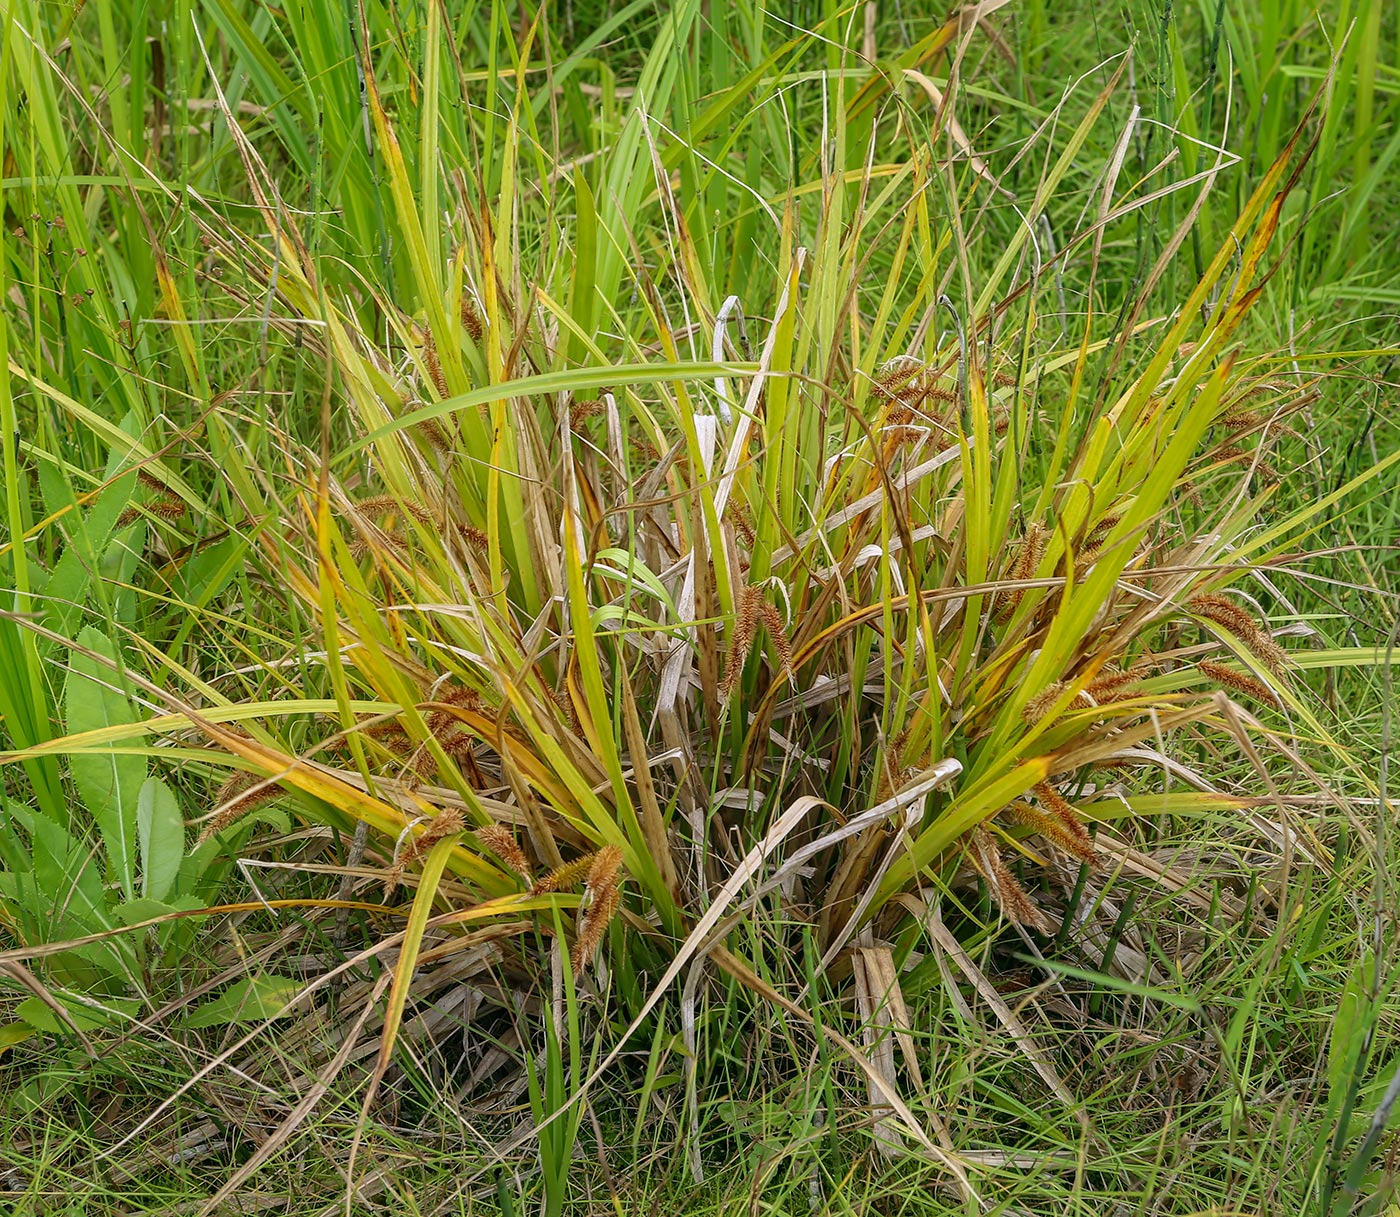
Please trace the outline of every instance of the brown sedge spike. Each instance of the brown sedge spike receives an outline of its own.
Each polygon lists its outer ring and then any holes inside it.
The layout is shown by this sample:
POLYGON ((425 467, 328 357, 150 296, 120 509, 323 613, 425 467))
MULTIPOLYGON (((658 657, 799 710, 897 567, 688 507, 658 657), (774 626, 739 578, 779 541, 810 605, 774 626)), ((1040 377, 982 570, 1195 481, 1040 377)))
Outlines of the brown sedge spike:
POLYGON ((593 958, 620 903, 620 894, 618 876, 622 861, 622 851, 617 845, 608 844, 595 853, 585 883, 585 905, 581 906, 578 922, 578 936, 570 959, 576 973, 593 958))
POLYGON ((980 826, 973 830, 970 853, 974 864, 987 882, 995 901, 1005 916, 1013 923, 1028 926, 1048 935, 1052 928, 1044 915, 1033 902, 1007 866, 995 837, 987 828, 980 826))
POLYGON ((460 316, 463 327, 465 331, 474 343, 479 343, 484 335, 484 322, 470 295, 464 289, 461 300, 460 316))
POLYGON ((1249 613, 1232 600, 1220 595, 1205 593, 1190 598, 1186 603, 1187 610, 1224 628, 1238 639, 1275 675, 1281 675, 1287 665, 1287 654, 1266 630, 1261 627, 1249 613))
POLYGON ((518 844, 513 833, 502 824, 493 823, 475 831, 480 843, 492 852, 512 871, 523 879, 528 887, 532 882, 531 871, 527 857, 518 844))
POLYGON ((1097 853, 1093 840, 1078 810, 1047 781, 1035 785, 1032 790, 1038 801, 1054 818, 1060 826, 1063 839, 1050 836, 1070 853, 1091 865, 1097 865, 1097 853))
POLYGON ((1044 720, 1069 687, 1066 681, 1058 681, 1052 683, 1031 698, 1027 703, 1022 712, 1023 721, 1033 725, 1044 720))
POLYGON ((756 634, 759 606, 763 602, 760 588, 746 586, 740 594, 736 610, 734 627, 725 675, 720 687, 721 697, 728 697, 738 685, 744 664, 750 651, 756 634))
POLYGON ((441 400, 450 396, 448 385, 438 355, 434 336, 430 328, 425 327, 422 348, 422 354, 425 366, 441 400))
POLYGON ((438 842, 465 829, 465 823, 462 813, 453 807, 438 811, 421 833, 411 839, 401 852, 397 860, 385 877, 385 893, 390 893, 398 886, 408 865, 427 854, 438 842))
MULTIPOLYGON (((1008 574, 1008 579, 1019 584, 1023 584, 1033 578, 1043 556, 1048 532, 1038 523, 1032 523, 1027 527, 1020 551, 1008 574)), ((1019 605, 1026 589, 1018 586, 999 594, 993 609, 992 620, 999 623, 1008 619, 1019 605)))
POLYGON ((284 792, 276 782, 270 782, 260 774, 239 770, 226 779, 215 794, 215 807, 220 809, 201 831, 197 844, 201 844, 222 831, 251 811, 280 797, 284 792))
POLYGON ((570 405, 570 429, 577 429, 588 419, 593 417, 602 412, 604 408, 603 402, 598 399, 575 399, 570 405))
POLYGON ((587 877, 594 860, 594 854, 586 854, 551 870, 530 886, 532 894, 544 894, 573 888, 587 877))
POLYGON ((400 512, 410 516, 421 524, 428 526, 436 524, 435 518, 431 512, 420 504, 400 500, 391 495, 376 495, 357 501, 354 505, 357 511, 363 515, 376 517, 395 512, 400 512))
POLYGON ((1255 678, 1221 663, 1205 660, 1196 664, 1198 671, 1222 687, 1251 696, 1260 701, 1278 705, 1279 698, 1267 685, 1255 678))

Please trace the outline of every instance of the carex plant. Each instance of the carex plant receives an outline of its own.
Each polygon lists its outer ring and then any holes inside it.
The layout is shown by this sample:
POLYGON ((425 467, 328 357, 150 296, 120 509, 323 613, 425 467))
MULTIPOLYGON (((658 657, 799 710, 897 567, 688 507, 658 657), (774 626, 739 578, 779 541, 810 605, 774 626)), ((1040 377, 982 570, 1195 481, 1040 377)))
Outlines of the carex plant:
MULTIPOLYGON (((1197 279, 1174 262, 1230 153, 1208 147, 1191 178, 1130 161, 1141 112, 1125 102, 1125 58, 1072 89, 1013 157, 1040 173, 1014 197, 957 119, 958 79, 978 32, 950 21, 872 60, 846 13, 800 35, 743 6, 631 6, 567 47, 543 9, 523 25, 426 6, 411 38, 370 5, 345 24, 301 5, 249 15, 231 3, 188 12, 186 72, 211 99, 205 144, 181 135, 179 191, 167 151, 130 156, 114 108, 94 149, 144 220, 119 243, 150 262, 168 328, 148 332, 93 304, 127 401, 103 414, 54 386, 42 342, 12 351, 32 409, 104 457, 101 477, 60 465, 40 509, 15 504, 38 491, 8 446, 12 561, 79 526, 161 573, 159 584, 107 568, 104 627, 83 636, 75 673, 138 710, 89 731, 10 733, 37 791, 114 750, 177 769, 200 826, 188 852, 240 849, 250 816, 273 809, 313 828, 282 848, 351 863, 338 903, 393 926, 398 959, 384 1019, 381 1072, 410 1003, 433 995, 432 962, 489 942, 515 966, 608 975, 629 1019, 653 1009, 684 963, 699 958, 762 986, 736 924, 782 905, 836 981, 853 940, 915 946, 942 902, 972 931, 1000 920, 1052 932, 1073 892, 1142 861, 1139 819, 1235 806, 1294 863, 1327 866, 1327 849, 1279 791, 1298 734, 1330 742, 1290 646, 1278 580, 1354 484, 1287 514, 1273 507, 1314 388, 1290 360, 1243 344, 1242 322, 1267 286, 1313 128, 1305 124, 1266 167, 1197 279), (1105 246, 1170 197, 1177 217, 1144 281, 1127 288, 1103 270, 1105 246), (1215 790, 1208 759, 1244 747, 1275 802, 1215 790), (649 37, 622 87, 596 49, 645 10, 649 37), (166 646, 141 642, 139 614, 163 614, 166 646), (1103 172, 1085 183, 1085 147, 1106 148, 1103 172), (1172 265, 1186 294, 1166 300, 1155 289, 1172 265), (1183 772, 1210 794, 1177 791, 1183 772)), ((32 24, 12 36, 32 89, 58 112, 81 75, 44 59, 32 24)), ((73 620, 13 618, 4 637, 35 682, 73 620)), ((135 802, 102 838, 138 840, 135 802)), ((70 152, 39 147, 35 178, 70 152)))

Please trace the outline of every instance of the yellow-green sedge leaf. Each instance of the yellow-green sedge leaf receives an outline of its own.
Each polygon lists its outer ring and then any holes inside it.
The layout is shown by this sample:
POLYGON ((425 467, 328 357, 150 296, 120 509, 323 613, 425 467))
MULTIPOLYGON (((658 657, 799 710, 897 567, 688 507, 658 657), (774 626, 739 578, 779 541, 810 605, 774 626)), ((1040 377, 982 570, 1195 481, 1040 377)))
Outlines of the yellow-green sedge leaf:
POLYGON ((437 892, 453 849, 462 834, 452 834, 436 842, 425 858, 401 947, 390 992, 375 1073, 380 1077, 388 1067, 397 1038, 427 924, 437 892))

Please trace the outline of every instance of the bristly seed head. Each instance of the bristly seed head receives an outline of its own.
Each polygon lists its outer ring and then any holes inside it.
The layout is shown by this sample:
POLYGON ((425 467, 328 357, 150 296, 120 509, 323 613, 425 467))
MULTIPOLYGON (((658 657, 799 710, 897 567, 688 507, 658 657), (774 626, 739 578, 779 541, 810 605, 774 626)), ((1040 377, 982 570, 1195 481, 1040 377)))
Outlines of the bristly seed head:
POLYGON ((1187 610, 1220 626, 1238 639, 1275 675, 1282 675, 1287 665, 1287 652, 1275 642, 1272 636, 1256 622, 1253 616, 1232 600, 1216 594, 1203 593, 1190 598, 1186 603, 1187 610))
POLYGON ((449 388, 438 355, 434 336, 430 328, 425 327, 422 348, 422 354, 425 366, 441 400, 450 396, 449 388))
POLYGON ((464 289, 461 300, 460 317, 465 331, 474 343, 479 343, 484 335, 484 322, 473 301, 469 294, 464 289))
POLYGON ((481 844, 491 851, 512 871, 523 879, 528 887, 532 882, 531 871, 528 859, 518 844, 513 833, 502 824, 494 823, 476 830, 476 835, 481 844))
POLYGON ((1097 864, 1097 853, 1093 840, 1077 809, 1063 797, 1055 787, 1048 782, 1041 782, 1032 788, 1038 801, 1054 818, 1061 830, 1060 836, 1043 833, 1076 857, 1092 866, 1097 864))
MULTIPOLYGON (((1033 578, 1043 557, 1048 531, 1038 523, 1032 523, 1027 527, 1020 551, 1007 576, 1008 580, 1021 585, 1033 578)), ((999 623, 1009 619, 1019 605, 1025 593, 1025 588, 1018 586, 997 594, 992 605, 992 620, 999 623)))
POLYGON ((597 415, 604 410, 604 403, 598 399, 575 399, 570 405, 570 429, 577 429, 588 419, 597 415))
POLYGON ((621 849, 615 845, 609 844, 601 848, 593 857, 585 883, 585 903, 580 909, 578 924, 578 935, 571 958, 573 968, 576 973, 593 958, 620 903, 620 894, 618 877, 623 857, 621 849))
POLYGON ((764 599, 762 588, 750 585, 745 587, 738 598, 735 621, 726 670, 720 689, 721 697, 728 697, 733 693, 742 675, 742 670, 757 636, 757 625, 761 622, 767 631, 777 653, 784 672, 788 679, 793 679, 793 655, 782 618, 775 607, 764 599))
POLYGON ((420 504, 398 499, 394 496, 385 494, 367 497, 356 502, 355 508, 362 516, 373 518, 396 512, 408 515, 424 526, 430 526, 436 523, 433 513, 420 504))
POLYGON ((970 858, 986 881, 994 899, 1007 919, 1016 924, 1028 926, 1046 934, 1052 932, 1052 927, 1041 911, 1032 901, 1005 863, 998 843, 992 833, 980 825, 971 834, 970 858))
POLYGON ((466 829, 465 821, 461 811, 454 808, 447 808, 438 811, 421 833, 411 839, 401 851, 396 862, 385 877, 385 891, 388 895, 398 886, 408 865, 424 856, 441 841, 466 829))
POLYGON ((1277 705, 1280 699, 1267 685, 1255 678, 1223 664, 1203 659, 1196 666, 1201 673, 1222 687, 1246 694, 1262 702, 1277 705))
POLYGON ((221 785, 215 796, 215 808, 221 808, 202 830, 197 843, 201 844, 258 807, 279 798, 284 792, 278 783, 269 781, 261 775, 244 771, 236 771, 221 785))

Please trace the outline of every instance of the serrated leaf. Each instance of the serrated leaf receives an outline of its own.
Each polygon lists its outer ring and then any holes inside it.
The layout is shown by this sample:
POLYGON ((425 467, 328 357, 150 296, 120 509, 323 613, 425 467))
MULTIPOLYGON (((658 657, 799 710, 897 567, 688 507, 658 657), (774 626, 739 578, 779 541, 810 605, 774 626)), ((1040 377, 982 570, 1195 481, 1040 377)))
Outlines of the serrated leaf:
POLYGON ((137 807, 137 830, 142 866, 140 895, 144 898, 162 902, 170 893, 178 876, 185 849, 184 823, 174 795, 161 779, 149 778, 140 788, 137 807))
MULTIPOLYGON (((73 754, 69 765, 79 794, 101 833, 111 869, 128 900, 134 898, 137 857, 137 808, 141 787, 146 777, 146 760, 140 756, 96 752, 73 754)), ((83 653, 74 652, 65 691, 66 727, 69 735, 135 723, 138 717, 128 698, 112 686, 118 678, 116 670, 83 653)), ((88 627, 79 633, 77 644, 116 663, 116 652, 110 641, 94 627, 88 627)))
POLYGON ((274 1016, 304 988, 302 982, 287 977, 265 974, 236 983, 216 998, 197 1009, 184 1021, 187 1028, 196 1029, 231 1023, 245 1023, 264 1020, 274 1016))

